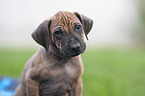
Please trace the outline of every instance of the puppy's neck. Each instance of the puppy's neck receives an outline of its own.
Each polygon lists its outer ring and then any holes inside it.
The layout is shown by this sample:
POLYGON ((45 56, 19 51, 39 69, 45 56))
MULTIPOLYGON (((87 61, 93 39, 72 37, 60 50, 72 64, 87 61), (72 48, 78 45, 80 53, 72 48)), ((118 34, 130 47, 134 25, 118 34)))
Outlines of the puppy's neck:
POLYGON ((57 65, 63 65, 68 62, 71 58, 72 57, 66 57, 61 54, 58 50, 51 46, 49 46, 49 50, 47 52, 44 48, 44 51, 43 51, 48 61, 49 59, 50 62, 53 61, 52 63, 56 62, 54 63, 57 65))
POLYGON ((60 59, 65 57, 59 52, 59 50, 52 45, 48 47, 50 48, 49 49, 48 52, 54 57, 60 59))

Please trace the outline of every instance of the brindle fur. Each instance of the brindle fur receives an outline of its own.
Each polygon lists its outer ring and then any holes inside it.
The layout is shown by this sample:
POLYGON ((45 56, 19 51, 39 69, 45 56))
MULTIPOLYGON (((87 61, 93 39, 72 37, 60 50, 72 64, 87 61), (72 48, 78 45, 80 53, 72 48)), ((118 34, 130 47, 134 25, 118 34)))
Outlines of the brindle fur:
MULTIPOLYGON (((68 47, 69 44, 68 41, 75 42, 73 41, 80 43, 81 47, 79 53, 83 53, 85 49, 85 44, 83 41, 83 36, 84 32, 86 35, 86 32, 83 27, 81 33, 75 33, 73 28, 74 28, 73 24, 74 22, 78 22, 84 26, 83 21, 84 18, 86 19, 86 17, 82 17, 83 15, 76 13, 65 12, 61 11, 62 12, 59 12, 54 16, 49 19, 44 21, 34 32, 35 33, 41 31, 41 33, 39 33, 38 37, 34 34, 33 38, 38 44, 42 45, 34 55, 26 64, 23 72, 21 76, 21 80, 19 85, 16 90, 15 95, 16 96, 82 96, 82 88, 83 90, 81 75, 82 77, 83 70, 83 66, 81 58, 79 54, 75 56, 74 57, 73 52, 66 51, 66 53, 71 54, 73 54, 68 56, 65 54, 64 50, 69 50, 68 47), (53 35, 54 30, 58 27, 59 26, 63 27, 63 32, 65 32, 65 36, 63 36, 62 40, 57 40, 53 35), (48 33, 43 33, 43 32, 47 32, 48 33), (39 36, 42 35, 42 37, 39 36)), ((92 22, 91 21, 91 26, 89 30, 89 32, 92 26, 92 22)), ((92 19, 87 18, 90 20, 92 19)), ((88 30, 87 33, 88 35, 88 30)))

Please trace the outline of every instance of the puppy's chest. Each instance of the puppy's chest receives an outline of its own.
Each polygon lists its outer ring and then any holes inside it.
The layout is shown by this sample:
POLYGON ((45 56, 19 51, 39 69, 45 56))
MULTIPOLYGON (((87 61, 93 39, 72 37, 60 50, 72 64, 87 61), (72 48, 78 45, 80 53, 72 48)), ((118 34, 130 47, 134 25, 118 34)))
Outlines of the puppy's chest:
MULTIPOLYGON (((60 66, 50 67, 49 72, 49 74, 47 74, 46 75, 44 80, 42 76, 41 78, 43 82, 40 83, 40 94, 42 94, 42 96, 53 94, 54 96, 57 96, 59 94, 58 96, 60 96, 62 95, 62 96, 72 89, 73 86, 76 82, 81 73, 81 69, 80 66, 68 65, 64 65, 66 66, 60 66), (48 75, 48 77, 46 76, 48 75)), ((44 74, 43 75, 44 77, 44 74)))
POLYGON ((62 79, 66 78, 73 79, 77 79, 78 77, 81 73, 82 68, 81 67, 79 64, 65 64, 63 65, 59 66, 61 65, 48 66, 44 66, 41 68, 39 68, 39 70, 37 72, 41 80, 42 79, 46 79, 53 78, 62 79))

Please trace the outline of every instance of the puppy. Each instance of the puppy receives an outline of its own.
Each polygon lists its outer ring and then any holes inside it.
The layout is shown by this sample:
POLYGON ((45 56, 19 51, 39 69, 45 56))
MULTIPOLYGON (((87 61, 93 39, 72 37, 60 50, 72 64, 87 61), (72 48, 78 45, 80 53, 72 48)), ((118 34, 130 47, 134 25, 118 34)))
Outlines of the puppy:
POLYGON ((83 91, 82 81, 81 77, 83 72, 83 67, 81 59, 80 54, 84 52, 86 48, 86 45, 83 38, 84 34, 88 40, 87 35, 90 31, 92 27, 93 23, 93 21, 89 18, 76 12, 72 13, 68 12, 60 11, 52 17, 46 20, 40 24, 32 34, 33 39, 39 44, 41 45, 37 52, 32 57, 26 64, 23 72, 21 76, 21 81, 17 88, 15 92, 15 96, 82 96, 82 89, 83 91))

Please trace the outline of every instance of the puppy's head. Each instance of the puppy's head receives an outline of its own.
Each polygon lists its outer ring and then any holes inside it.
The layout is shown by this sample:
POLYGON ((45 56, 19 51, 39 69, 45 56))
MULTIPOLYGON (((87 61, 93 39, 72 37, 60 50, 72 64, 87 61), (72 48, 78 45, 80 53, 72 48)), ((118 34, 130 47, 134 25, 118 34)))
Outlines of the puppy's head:
POLYGON ((32 34, 33 39, 39 44, 43 46, 46 50, 47 51, 49 51, 49 46, 54 46, 51 48, 54 48, 62 55, 66 57, 71 57, 79 55, 81 53, 83 53, 86 48, 86 46, 84 42, 83 36, 85 33, 85 35, 88 40, 87 35, 90 31, 92 27, 93 23, 93 21, 89 18, 76 12, 74 13, 60 11, 54 16, 47 20, 46 20, 39 25, 38 27, 32 34))

